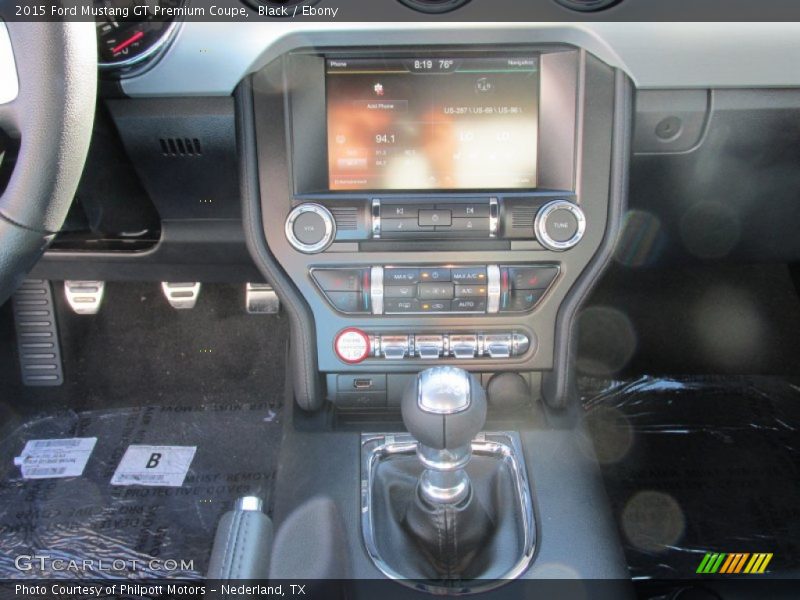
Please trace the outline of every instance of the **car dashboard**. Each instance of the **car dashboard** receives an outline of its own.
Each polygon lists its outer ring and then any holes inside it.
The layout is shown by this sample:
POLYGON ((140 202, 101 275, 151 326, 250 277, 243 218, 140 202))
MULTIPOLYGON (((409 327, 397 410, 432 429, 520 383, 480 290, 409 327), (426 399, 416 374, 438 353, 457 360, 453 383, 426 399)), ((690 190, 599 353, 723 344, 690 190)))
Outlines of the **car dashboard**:
MULTIPOLYGON (((716 134, 724 152, 735 153, 744 135, 750 144, 766 143, 740 117, 782 119, 799 103, 797 71, 780 68, 797 51, 795 24, 567 22, 525 23, 408 22, 384 23, 265 22, 241 24, 199 22, 186 18, 109 35, 106 15, 98 23, 103 82, 92 150, 71 219, 36 271, 76 279, 146 279, 191 281, 270 282, 287 301, 294 328, 295 392, 302 407, 316 408, 326 399, 347 408, 396 406, 401 392, 417 370, 436 364, 466 365, 488 382, 496 373, 511 371, 554 406, 565 405, 572 385, 571 350, 576 309, 610 261, 616 240, 642 245, 636 230, 626 229, 625 208, 641 209, 644 230, 654 222, 680 229, 684 205, 702 202, 702 191, 689 185, 678 197, 669 191, 693 175, 682 158, 708 150, 716 134), (741 131, 733 137, 725 125, 738 118, 741 131)), ((798 252, 792 232, 778 223, 749 222, 748 233, 730 250, 733 256, 785 258, 798 252)), ((722 208, 697 208, 697 232, 724 219, 747 220, 756 198, 738 197, 722 208)), ((709 163, 709 178, 726 178, 720 159, 709 163)), ((693 259, 690 247, 661 259, 679 262, 693 259)), ((759 177, 744 165, 735 177, 759 177)), ((772 203, 790 202, 786 192, 773 196, 772 203)))

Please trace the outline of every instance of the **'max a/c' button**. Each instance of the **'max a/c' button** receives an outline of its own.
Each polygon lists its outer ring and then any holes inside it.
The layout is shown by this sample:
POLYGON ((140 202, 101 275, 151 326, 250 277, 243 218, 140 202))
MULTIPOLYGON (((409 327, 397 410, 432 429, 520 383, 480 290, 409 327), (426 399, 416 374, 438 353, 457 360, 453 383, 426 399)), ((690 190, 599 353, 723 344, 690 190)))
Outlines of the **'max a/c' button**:
POLYGON ((451 278, 453 282, 458 284, 475 283, 486 283, 487 279, 486 271, 486 267, 462 267, 460 268, 453 268, 451 272, 451 278))

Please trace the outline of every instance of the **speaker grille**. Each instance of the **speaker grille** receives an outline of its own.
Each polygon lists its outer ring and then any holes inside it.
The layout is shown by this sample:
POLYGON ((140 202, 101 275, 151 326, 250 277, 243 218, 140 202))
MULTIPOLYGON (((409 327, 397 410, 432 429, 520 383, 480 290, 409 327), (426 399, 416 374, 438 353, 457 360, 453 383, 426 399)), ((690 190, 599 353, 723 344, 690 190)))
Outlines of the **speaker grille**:
POLYGON ((535 207, 517 206, 512 208, 512 229, 531 229, 534 224, 535 217, 537 210, 535 207))
POLYGON ((202 147, 199 139, 195 138, 159 138, 160 149, 163 156, 172 157, 193 157, 202 155, 202 147))
POLYGON ((358 223, 358 209, 354 207, 332 207, 331 211, 334 217, 336 224, 338 230, 356 230, 358 223))

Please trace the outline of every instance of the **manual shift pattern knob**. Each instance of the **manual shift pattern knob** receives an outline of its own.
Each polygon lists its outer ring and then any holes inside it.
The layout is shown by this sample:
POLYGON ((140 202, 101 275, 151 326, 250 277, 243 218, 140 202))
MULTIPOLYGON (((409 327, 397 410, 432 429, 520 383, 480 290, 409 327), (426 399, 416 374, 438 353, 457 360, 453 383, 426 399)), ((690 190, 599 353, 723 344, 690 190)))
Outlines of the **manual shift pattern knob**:
POLYGON ((434 367, 419 374, 412 385, 406 390, 401 403, 402 417, 407 429, 422 445, 439 450, 459 448, 469 443, 482 430, 486 416, 486 395, 477 378, 465 370, 454 367, 434 367))
POLYGON ((468 409, 471 403, 471 385, 469 373, 462 369, 451 367, 442 367, 425 370, 418 377, 418 393, 417 397, 419 408, 424 412, 436 414, 451 415, 468 409))
POLYGON ((432 505, 457 504, 468 498, 470 493, 470 483, 465 468, 471 457, 471 441, 483 428, 486 415, 486 395, 477 378, 466 371, 455 367, 437 367, 422 371, 404 394, 401 406, 404 423, 411 434, 418 441, 417 454, 425 469, 420 478, 419 489, 422 498, 432 505))

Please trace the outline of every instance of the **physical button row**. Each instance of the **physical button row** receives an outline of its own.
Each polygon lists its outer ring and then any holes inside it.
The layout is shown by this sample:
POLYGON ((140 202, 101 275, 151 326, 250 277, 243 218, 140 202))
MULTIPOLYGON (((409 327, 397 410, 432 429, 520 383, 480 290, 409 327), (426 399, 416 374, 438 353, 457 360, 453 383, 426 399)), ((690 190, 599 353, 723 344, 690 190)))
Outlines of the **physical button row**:
POLYGON ((312 269, 312 276, 329 302, 342 312, 350 314, 396 314, 463 313, 494 314, 500 312, 525 312, 534 308, 558 276, 559 267, 552 264, 534 264, 530 265, 486 265, 451 267, 402 267, 318 268, 312 269))
POLYGON ((531 339, 528 335, 517 332, 428 334, 369 334, 357 329, 352 328, 339 332, 334 345, 338 357, 348 363, 357 363, 370 357, 392 360, 399 360, 415 358, 426 360, 435 360, 447 358, 464 359, 486 358, 503 359, 525 354, 531 348, 531 339))
POLYGON ((431 334, 385 335, 375 336, 374 356, 392 360, 398 360, 406 358, 417 358, 430 360, 448 357, 459 359, 472 359, 478 357, 507 358, 524 354, 530 348, 530 339, 526 334, 506 332, 502 333, 470 334, 431 334))
POLYGON ((431 268, 401 267, 389 267, 385 268, 384 285, 395 285, 425 283, 450 282, 457 284, 476 284, 487 283, 487 266, 469 266, 467 267, 435 267, 431 268))
POLYGON ((380 199, 373 199, 372 204, 373 225, 372 225, 373 237, 399 237, 409 234, 435 234, 446 237, 495 237, 498 232, 499 203, 495 197, 473 202, 438 204, 381 203, 380 199))

